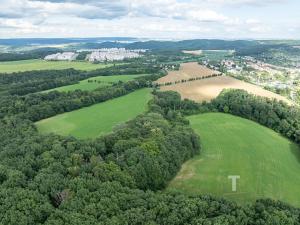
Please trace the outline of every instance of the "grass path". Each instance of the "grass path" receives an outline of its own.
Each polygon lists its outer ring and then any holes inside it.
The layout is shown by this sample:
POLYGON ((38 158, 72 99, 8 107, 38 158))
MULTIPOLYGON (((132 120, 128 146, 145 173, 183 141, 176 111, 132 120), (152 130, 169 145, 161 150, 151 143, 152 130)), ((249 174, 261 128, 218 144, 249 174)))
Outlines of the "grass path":
POLYGON ((177 176, 169 185, 168 189, 180 191, 192 194, 211 194, 227 198, 242 203, 251 202, 258 198, 270 198, 287 202, 300 207, 300 150, 297 145, 271 130, 254 122, 227 114, 215 113, 208 113, 188 117, 191 123, 192 128, 201 136, 202 153, 184 164, 181 170, 177 176), (231 192, 231 180, 227 178, 230 175, 240 175, 237 187, 237 192, 231 192))
POLYGON ((81 139, 90 138, 94 138, 112 131, 114 127, 127 121, 146 111, 148 101, 152 98, 151 89, 141 89, 127 95, 117 98, 101 103, 74 111, 58 115, 57 116, 42 120, 36 123, 38 130, 42 133, 54 133, 62 135, 70 135, 81 139))

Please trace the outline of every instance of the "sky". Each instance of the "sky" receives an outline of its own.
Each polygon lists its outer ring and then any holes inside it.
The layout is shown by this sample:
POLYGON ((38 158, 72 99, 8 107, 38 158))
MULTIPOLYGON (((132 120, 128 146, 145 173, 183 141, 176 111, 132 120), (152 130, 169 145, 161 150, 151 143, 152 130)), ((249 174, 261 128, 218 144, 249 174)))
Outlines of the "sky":
POLYGON ((176 40, 183 39, 209 38, 232 39, 300 39, 300 0, 0 0, 0 38, 16 38, 39 37, 49 38, 56 37, 131 37, 161 39, 172 39, 176 40))

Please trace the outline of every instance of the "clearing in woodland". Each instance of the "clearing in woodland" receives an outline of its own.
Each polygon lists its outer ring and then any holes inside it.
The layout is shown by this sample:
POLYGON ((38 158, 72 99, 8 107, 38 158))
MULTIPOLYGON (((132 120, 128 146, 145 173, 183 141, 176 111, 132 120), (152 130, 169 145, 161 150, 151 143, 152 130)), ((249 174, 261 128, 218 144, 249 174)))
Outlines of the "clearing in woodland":
POLYGON ((254 201, 259 198, 269 198, 286 202, 296 206, 300 206, 300 198, 294 196, 300 196, 300 150, 298 146, 274 131, 249 120, 227 114, 217 113, 208 113, 189 116, 188 118, 192 127, 200 136, 202 148, 201 154, 183 164, 182 169, 169 185, 167 190, 174 190, 191 194, 211 194, 233 200, 243 204, 254 201), (231 179, 227 178, 232 175, 236 175, 241 177, 237 181, 237 191, 233 193, 231 179))
POLYGON ((103 76, 93 77, 83 80, 76 84, 64 86, 44 91, 43 92, 57 91, 64 92, 79 90, 90 91, 99 88, 99 87, 110 86, 114 83, 116 83, 120 81, 125 82, 129 81, 141 76, 145 76, 147 74, 141 74, 137 75, 123 75, 103 76))
POLYGON ((134 118, 138 115, 146 111, 148 102, 152 98, 151 89, 144 88, 133 92, 127 95, 120 97, 101 103, 95 105, 70 112, 61 114, 47 119, 42 120, 36 123, 38 130, 42 133, 54 133, 67 136, 70 135, 82 139, 99 137, 100 135, 108 133, 112 131, 114 127, 134 118))

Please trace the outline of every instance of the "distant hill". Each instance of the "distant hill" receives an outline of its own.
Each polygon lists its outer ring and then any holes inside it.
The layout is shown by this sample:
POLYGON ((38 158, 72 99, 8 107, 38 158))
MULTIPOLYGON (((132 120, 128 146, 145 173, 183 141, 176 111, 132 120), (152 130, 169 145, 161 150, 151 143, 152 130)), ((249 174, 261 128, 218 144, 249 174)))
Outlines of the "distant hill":
POLYGON ((118 48, 122 47, 130 49, 139 49, 160 50, 193 50, 197 49, 208 50, 219 50, 221 49, 228 50, 246 48, 253 47, 261 44, 257 41, 237 40, 231 41, 223 40, 211 39, 213 40, 207 39, 196 39, 194 40, 172 41, 141 41, 130 43, 110 42, 106 42, 94 44, 87 44, 87 46, 99 48, 107 48, 118 47, 118 48))
POLYGON ((52 48, 46 47, 48 48, 40 48, 28 51, 20 52, 2 53, 0 53, 0 61, 4 62, 5 61, 16 61, 20 60, 37 59, 43 58, 46 56, 50 54, 59 53, 57 52, 62 52, 62 50, 58 48, 52 48))
POLYGON ((120 41, 129 42, 138 41, 138 39, 129 37, 102 37, 98 38, 27 38, 7 39, 0 39, 0 45, 16 46, 20 46, 41 45, 57 45, 61 44, 80 43, 97 43, 109 41, 120 41))

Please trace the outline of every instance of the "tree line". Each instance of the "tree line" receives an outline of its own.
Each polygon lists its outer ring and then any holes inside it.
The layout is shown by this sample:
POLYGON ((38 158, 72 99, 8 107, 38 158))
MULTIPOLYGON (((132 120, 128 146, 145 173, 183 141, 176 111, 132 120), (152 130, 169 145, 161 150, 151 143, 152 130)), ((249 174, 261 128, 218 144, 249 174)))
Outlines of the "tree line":
POLYGON ((300 144, 300 108, 294 105, 288 105, 287 103, 273 99, 257 96, 250 94, 243 90, 224 90, 219 96, 208 103, 207 102, 199 103, 189 100, 182 100, 179 94, 175 92, 161 92, 156 94, 161 97, 156 104, 160 105, 164 110, 163 113, 167 119, 175 118, 179 115, 189 115, 208 112, 221 112, 228 113, 248 119, 252 120, 260 124, 270 128, 297 143, 300 144))
POLYGON ((39 48, 33 50, 21 52, 15 52, 1 53, 0 56, 0 61, 17 61, 21 60, 38 59, 42 59, 46 56, 52 54, 59 53, 57 52, 62 52, 62 50, 58 48, 39 48))
POLYGON ((36 93, 23 96, 12 95, 2 96, 0 99, 0 118, 10 115, 18 115, 25 119, 28 119, 32 121, 36 121, 66 112, 67 112, 82 108, 114 98, 128 94, 138 89, 148 87, 152 87, 152 82, 162 76, 162 74, 156 74, 139 77, 135 80, 124 83, 125 82, 120 82, 108 87, 101 87, 93 91, 86 91, 78 90, 70 92, 62 92, 54 91, 47 93, 36 93))
POLYGON ((77 83, 82 80, 98 76, 124 75, 131 74, 154 74, 159 72, 160 70, 157 66, 152 64, 148 64, 138 65, 134 63, 123 65, 115 65, 111 67, 89 71, 90 72, 72 69, 58 70, 50 70, 34 71, 18 72, 7 74, 0 74, 0 94, 19 95, 24 95, 37 92, 77 83))

